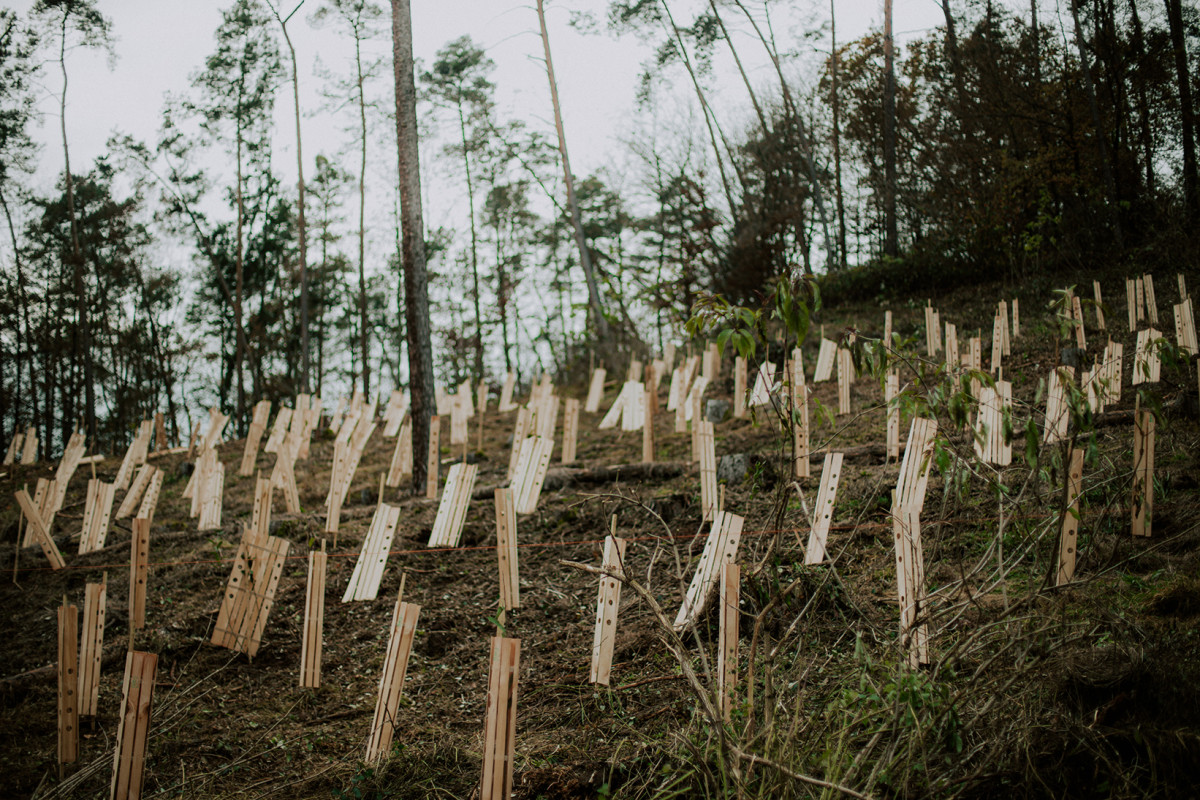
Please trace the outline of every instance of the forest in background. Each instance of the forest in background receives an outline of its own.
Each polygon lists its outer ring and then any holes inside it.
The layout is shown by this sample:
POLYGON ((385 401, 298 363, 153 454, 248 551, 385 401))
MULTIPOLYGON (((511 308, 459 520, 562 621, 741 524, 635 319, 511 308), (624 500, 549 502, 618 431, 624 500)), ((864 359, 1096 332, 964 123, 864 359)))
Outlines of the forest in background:
MULTIPOLYGON (((545 369, 566 377, 594 352, 644 352, 679 338, 697 300, 711 294, 749 306, 769 303, 775 281, 816 273, 827 298, 927 292, 993 275, 1012 281, 1121 264, 1137 272, 1195 266, 1200 207, 1195 146, 1200 15, 1179 0, 1051 4, 942 3, 946 25, 899 47, 889 28, 844 44, 836 38, 836 17, 823 12, 812 33, 829 37, 831 54, 813 71, 797 71, 796 44, 781 40, 771 18, 795 4, 614 0, 604 8, 606 33, 651 41, 656 56, 644 66, 641 113, 651 118, 672 92, 690 99, 693 124, 628 144, 636 175, 604 171, 576 177, 580 249, 563 182, 563 154, 540 114, 539 121, 500 118, 494 106, 493 63, 468 37, 448 42, 417 74, 421 124, 440 129, 438 159, 463 185, 468 203, 455 228, 425 229, 437 380, 496 380, 512 369, 526 380, 545 369), (745 78, 749 115, 711 103, 714 59, 751 41, 777 72, 769 91, 745 78), (585 290, 583 254, 595 276, 595 292, 585 290)), ((97 4, 86 0, 39 0, 28 15, 0 9, 0 282, 0 431, 35 426, 49 458, 79 425, 99 452, 122 449, 140 420, 162 411, 170 429, 187 435, 189 410, 214 403, 232 414, 231 430, 244 433, 254 401, 357 387, 376 393, 408 381, 398 199, 387 263, 367 264, 363 246, 364 144, 394 158, 396 126, 387 120, 392 64, 356 59, 357 73, 328 79, 337 103, 317 112, 348 116, 349 139, 341 152, 300 156, 298 186, 281 178, 277 141, 298 131, 276 129, 275 107, 293 105, 298 61, 287 32, 307 23, 336 26, 357 55, 368 40, 390 37, 389 9, 364 0, 329 0, 299 15, 261 0, 238 0, 225 11, 209 57, 165 103, 156 141, 114 136, 108 154, 91 164, 73 164, 64 122, 59 147, 35 144, 38 125, 52 131, 68 111, 72 54, 85 47, 119 53, 119 35, 97 4), (36 187, 30 175, 47 159, 62 164, 54 188, 36 187), (165 268, 157 254, 162 246, 187 249, 188 270, 165 268), (234 180, 208 166, 219 158, 234 180)))

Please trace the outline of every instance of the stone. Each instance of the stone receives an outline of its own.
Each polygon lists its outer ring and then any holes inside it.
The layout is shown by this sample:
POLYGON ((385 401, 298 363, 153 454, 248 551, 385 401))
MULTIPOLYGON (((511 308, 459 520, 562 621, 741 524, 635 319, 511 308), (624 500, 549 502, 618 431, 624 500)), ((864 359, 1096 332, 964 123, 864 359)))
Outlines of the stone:
POLYGON ((750 460, 748 454, 741 453, 721 456, 718 460, 716 470, 717 481, 730 486, 737 485, 744 479, 749 467, 750 460))
POLYGON ((705 421, 711 422, 715 424, 724 421, 731 409, 730 401, 720 398, 707 399, 705 406, 705 421))

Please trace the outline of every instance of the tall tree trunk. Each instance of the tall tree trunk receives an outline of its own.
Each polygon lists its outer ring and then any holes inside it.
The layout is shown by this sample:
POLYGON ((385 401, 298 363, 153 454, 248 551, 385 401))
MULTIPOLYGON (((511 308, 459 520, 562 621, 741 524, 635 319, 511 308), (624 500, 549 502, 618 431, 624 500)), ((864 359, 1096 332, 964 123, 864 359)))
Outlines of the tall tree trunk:
POLYGON ((1070 4, 1076 44, 1085 91, 1087 96, 1094 129, 1094 136, 1099 157, 1101 174, 1106 194, 1105 201, 1106 213, 1118 248, 1123 250, 1123 238, 1117 206, 1117 194, 1115 182, 1108 156, 1106 138, 1101 118, 1091 71, 1091 61, 1088 56, 1078 11, 1079 0, 1071 0, 1070 4))
POLYGON ((1183 179, 1185 206, 1189 218, 1196 223, 1200 223, 1200 177, 1198 173, 1196 146, 1197 127, 1190 84, 1190 75, 1184 33, 1181 0, 1164 0, 1167 11, 1180 100, 1183 161, 1183 179))
MULTIPOLYGON (((365 277, 365 178, 367 166, 367 128, 364 79, 361 52, 361 36, 356 28, 355 33, 355 54, 361 139, 359 185, 358 256, 360 321, 361 331, 360 346, 363 365, 363 377, 364 387, 370 387, 367 299, 365 277)), ((364 395, 368 392, 365 388, 364 395)))
MULTIPOLYGON (((85 427, 87 438, 94 443, 97 436, 97 424, 95 410, 94 368, 92 355, 89 307, 84 274, 84 260, 81 247, 75 203, 73 177, 70 166, 66 119, 66 98, 68 86, 68 75, 65 63, 65 52, 69 11, 63 14, 60 30, 60 44, 59 63, 62 76, 62 92, 60 98, 60 123, 65 169, 65 180, 72 246, 72 272, 80 339, 76 351, 77 358, 82 361, 84 372, 85 427)), ((51 443, 48 438, 43 445, 48 453, 51 443)))
POLYGON ((842 173, 840 133, 840 99, 839 88, 838 55, 836 40, 836 27, 835 0, 830 0, 831 20, 831 77, 832 111, 836 210, 838 222, 838 235, 837 244, 838 254, 837 265, 843 269, 847 267, 847 238, 842 173))
MULTIPOLYGON (((1154 171, 1153 137, 1150 125, 1149 104, 1146 92, 1145 81, 1135 77, 1134 84, 1136 90, 1140 133, 1140 140, 1147 191, 1152 196, 1156 193, 1156 183, 1154 171)), ((1129 0, 1129 4, 1133 29, 1132 44, 1136 61, 1135 74, 1144 68, 1147 59, 1144 41, 1144 31, 1137 8, 1137 0, 1129 0)))
MULTIPOLYGON (((292 15, 281 19, 273 4, 270 8, 279 22, 290 56, 292 67, 292 81, 296 135, 298 180, 298 215, 297 219, 301 292, 300 303, 300 329, 301 349, 300 372, 300 392, 309 392, 310 368, 309 324, 309 294, 306 247, 305 188, 303 165, 298 67, 295 51, 286 26, 292 15)), ((369 395, 369 370, 364 360, 364 395, 369 395)), ((299 9, 298 4, 292 13, 299 9)))
MULTIPOLYGON (((245 418, 245 400, 243 364, 246 357, 247 344, 244 332, 244 233, 245 209, 243 187, 243 169, 242 158, 243 140, 241 115, 238 114, 236 126, 236 184, 235 197, 237 208, 236 233, 237 239, 235 261, 236 276, 234 312, 235 320, 235 370, 237 378, 237 412, 236 417, 240 424, 245 418)), ((219 262, 213 260, 213 267, 219 273, 221 268, 219 262)))
POLYGON ((898 229, 896 215, 896 126, 895 103, 895 78, 893 45, 892 0, 884 0, 884 41, 885 81, 883 97, 883 136, 885 180, 884 191, 884 255, 894 258, 898 256, 898 229))
POLYGON ((537 9, 558 140, 566 187, 568 204, 574 228, 576 242, 589 293, 589 304, 592 310, 599 340, 607 346, 611 343, 609 326, 605 316, 583 230, 582 222, 574 189, 573 177, 569 160, 562 118, 544 13, 544 0, 538 0, 537 9))
POLYGON ((402 245, 402 258, 405 292, 405 314, 408 331, 410 389, 413 424, 414 470, 414 487, 424 486, 427 472, 426 458, 421 457, 428 451, 434 396, 434 382, 420 184, 410 0, 391 0, 402 245))
POLYGON ((468 147, 467 135, 460 90, 457 111, 460 124, 460 138, 463 150, 464 169, 468 193, 471 267, 474 311, 476 327, 476 343, 474 357, 473 379, 476 384, 483 379, 483 344, 482 321, 477 251, 477 232, 474 211, 474 186, 468 147))

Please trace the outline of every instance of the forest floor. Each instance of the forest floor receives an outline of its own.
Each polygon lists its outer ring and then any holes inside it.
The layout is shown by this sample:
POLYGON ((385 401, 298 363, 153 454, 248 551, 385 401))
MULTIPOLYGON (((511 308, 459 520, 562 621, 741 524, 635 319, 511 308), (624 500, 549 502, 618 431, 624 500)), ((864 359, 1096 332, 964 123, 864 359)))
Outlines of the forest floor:
MULTIPOLYGON (((1043 447, 1035 470, 1024 461, 1024 419, 1046 412, 1037 384, 1058 361, 1059 345, 1047 285, 1021 288, 1021 329, 1006 365, 1017 403, 1013 465, 1000 470, 982 467, 948 418, 921 519, 926 583, 931 600, 930 665, 910 671, 898 642, 896 570, 888 508, 900 466, 873 455, 846 458, 824 566, 804 566, 804 547, 821 472, 817 459, 808 479, 791 480, 790 439, 768 412, 716 424, 716 455, 750 454, 747 478, 725 488, 725 508, 744 517, 741 658, 731 723, 713 726, 679 664, 685 658, 707 688, 716 662, 717 614, 711 607, 675 654, 646 599, 627 587, 621 597, 610 687, 588 683, 598 578, 563 562, 598 564, 611 517, 627 542, 626 570, 673 618, 704 544, 697 468, 690 461, 690 434, 674 433, 674 413, 656 416, 657 460, 683 464, 679 475, 547 489, 535 513, 518 518, 521 605, 504 617, 503 633, 521 640, 513 794, 518 798, 876 796, 1183 796, 1192 793, 1200 743, 1200 451, 1195 369, 1169 370, 1153 389, 1160 401, 1152 537, 1131 537, 1132 423, 1112 413, 1086 437, 1078 569, 1070 587, 1052 587, 1062 500, 1061 447, 1043 447)), ((151 534, 147 621, 135 647, 159 656, 146 767, 145 797, 471 797, 480 781, 490 638, 497 633, 498 583, 493 502, 473 499, 458 549, 427 549, 437 505, 406 490, 386 489, 384 501, 401 507, 400 523, 376 601, 340 603, 395 444, 376 429, 354 478, 335 545, 330 540, 321 688, 298 688, 308 549, 320 546, 334 441, 321 431, 296 469, 303 513, 287 514, 277 493, 273 518, 292 545, 258 655, 251 659, 209 643, 243 525, 249 522, 255 479, 237 477, 244 441, 226 441, 218 449, 226 473, 221 531, 200 532, 188 514, 182 454, 153 460, 166 474, 151 534), (391 756, 373 768, 363 763, 401 573, 405 600, 422 607, 391 756)), ((108 794, 127 643, 129 520, 114 522, 102 551, 75 556, 90 466, 78 469, 53 529, 68 568, 51 572, 38 547, 14 551, 19 519, 12 493, 51 474, 56 464, 0 468, 0 638, 0 797, 102 797, 108 794), (107 574, 108 604, 99 715, 83 722, 79 760, 60 782, 56 760, 56 608, 65 598, 82 608, 84 585, 107 574)), ((866 374, 854 386, 852 415, 812 415, 812 449, 840 449, 886 441, 881 384, 866 374)), ((581 413, 577 468, 640 462, 642 433, 596 429, 601 415, 581 413)), ((943 320, 957 323, 961 342, 981 328, 987 365, 994 303, 1014 295, 995 284, 936 299, 943 320)), ((504 483, 515 414, 495 412, 495 394, 484 419, 477 488, 504 483)), ((1109 333, 1125 344, 1124 392, 1110 412, 1132 409, 1133 338, 1124 320, 1123 281, 1107 280, 1109 333)), ((883 303, 824 310, 826 336, 852 327, 868 338, 882 334, 883 303)), ((892 304, 897 333, 923 337, 922 307, 892 304)), ((721 377, 707 397, 731 397, 732 359, 727 352, 721 377)), ((816 386, 818 403, 837 410, 836 381, 816 386)), ((118 452, 96 466, 95 475, 111 481, 122 458, 118 452)), ((811 334, 803 352, 810 377, 820 336, 811 334)), ((1088 311, 1089 354, 1103 348, 1088 311)), ((1159 276, 1159 296, 1173 295, 1174 276, 1159 276)), ((443 468, 463 454, 443 445, 443 468)), ((559 393, 581 398, 587 387, 560 387, 559 393)), ((258 468, 268 472, 275 456, 259 453, 258 468)), ((601 412, 620 388, 610 382, 601 412)))

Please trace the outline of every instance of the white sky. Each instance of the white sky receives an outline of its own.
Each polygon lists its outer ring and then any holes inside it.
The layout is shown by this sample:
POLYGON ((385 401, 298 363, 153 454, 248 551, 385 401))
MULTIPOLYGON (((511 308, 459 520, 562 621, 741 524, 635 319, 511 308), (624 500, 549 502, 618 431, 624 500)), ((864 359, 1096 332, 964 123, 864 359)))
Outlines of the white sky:
MULTIPOLYGON (((86 172, 114 133, 128 134, 153 145, 166 93, 186 93, 191 78, 214 48, 214 32, 230 0, 99 0, 100 8, 112 21, 117 59, 111 68, 104 53, 80 50, 70 54, 67 129, 75 172, 86 172)), ((618 39, 607 31, 605 0, 556 0, 547 4, 547 19, 573 169, 581 177, 609 165, 618 172, 631 159, 623 139, 649 124, 633 103, 638 76, 651 48, 628 36, 618 39), (598 25, 586 35, 569 24, 572 12, 592 13, 598 25)), ((414 52, 428 66, 445 43, 465 34, 484 47, 496 66, 493 76, 499 120, 518 118, 553 140, 554 132, 533 0, 412 0, 414 52)), ((332 25, 318 31, 306 22, 323 0, 308 0, 288 25, 299 61, 306 178, 312 178, 316 156, 346 154, 345 165, 352 168, 354 148, 344 130, 351 118, 319 111, 321 80, 313 74, 318 57, 325 66, 343 74, 352 70, 352 42, 337 36, 332 25)), ((828 51, 829 2, 773 0, 770 11, 780 49, 798 53, 789 72, 811 84, 822 53, 828 51)), ((372 137, 372 166, 368 181, 370 238, 367 271, 379 271, 392 247, 391 218, 395 153, 391 137, 381 130, 372 137)), ((465 192, 456 166, 438 158, 441 141, 423 142, 421 154, 426 226, 465 230, 465 192)), ((57 94, 61 86, 55 64, 49 64, 44 78, 43 121, 37 136, 44 144, 33 189, 47 194, 62 168, 57 94)), ((719 44, 708 100, 730 131, 751 117, 746 91, 725 48, 719 44)), ((773 94, 778 82, 758 43, 736 9, 727 10, 727 23, 757 89, 773 94)), ((295 182, 294 121, 290 85, 283 85, 277 95, 274 167, 289 184, 295 182)), ((839 44, 859 37, 882 21, 882 0, 836 0, 839 44)), ((941 10, 933 0, 894 0, 895 29, 900 40, 921 34, 942 23, 941 10)), ((669 73, 675 84, 660 93, 661 115, 684 120, 695 95, 679 71, 669 73)), ((371 49, 387 61, 374 92, 391 104, 390 16, 386 16, 381 38, 371 49)), ((214 152, 208 163, 218 186, 233 180, 228 159, 214 152)), ((706 0, 669 0, 677 21, 683 25, 706 0)), ((156 257, 186 273, 190 271, 187 252, 165 247, 156 257)), ((10 0, 11 8, 26 13, 33 0, 10 0)), ((356 218, 356 202, 348 197, 344 213, 356 218)), ((748 0, 747 5, 761 13, 761 0, 748 0)), ((284 14, 294 8, 294 0, 283 0, 284 14)))

